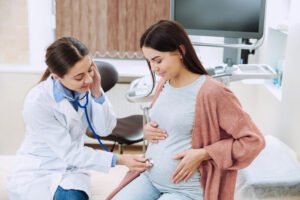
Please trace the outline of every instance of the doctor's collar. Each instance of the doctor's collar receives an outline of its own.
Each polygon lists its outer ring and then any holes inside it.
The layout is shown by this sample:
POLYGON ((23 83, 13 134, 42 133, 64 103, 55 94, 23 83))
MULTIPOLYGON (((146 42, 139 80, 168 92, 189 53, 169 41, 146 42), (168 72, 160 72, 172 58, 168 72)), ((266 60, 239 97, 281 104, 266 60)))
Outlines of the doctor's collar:
POLYGON ((54 98, 57 103, 65 99, 69 100, 66 96, 70 98, 71 99, 76 99, 80 97, 80 93, 78 92, 72 92, 72 91, 68 89, 64 86, 58 81, 52 78, 53 84, 53 94, 54 98))

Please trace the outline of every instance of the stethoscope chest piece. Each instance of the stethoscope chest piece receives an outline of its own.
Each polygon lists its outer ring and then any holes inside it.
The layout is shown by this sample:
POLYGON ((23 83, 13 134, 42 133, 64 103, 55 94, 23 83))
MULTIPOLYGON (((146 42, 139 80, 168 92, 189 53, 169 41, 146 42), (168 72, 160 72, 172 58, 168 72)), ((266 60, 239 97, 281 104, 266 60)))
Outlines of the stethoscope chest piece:
POLYGON ((154 162, 152 158, 148 158, 146 162, 150 164, 152 168, 154 166, 154 162))

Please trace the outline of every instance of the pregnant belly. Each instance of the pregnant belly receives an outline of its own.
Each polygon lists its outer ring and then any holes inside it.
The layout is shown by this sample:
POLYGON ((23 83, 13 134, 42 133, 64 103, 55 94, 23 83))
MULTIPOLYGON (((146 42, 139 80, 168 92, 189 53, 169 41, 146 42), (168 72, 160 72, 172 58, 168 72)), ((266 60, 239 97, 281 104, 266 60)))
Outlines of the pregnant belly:
POLYGON ((167 152, 161 152, 153 154, 151 151, 147 151, 147 152, 146 156, 149 158, 153 158, 152 159, 154 163, 153 167, 148 170, 148 174, 151 180, 157 183, 164 185, 168 185, 172 184, 172 175, 178 165, 180 161, 181 160, 174 160, 172 159, 172 155, 167 152))
POLYGON ((184 149, 177 148, 177 152, 176 150, 171 148, 167 148, 166 146, 154 145, 149 145, 145 156, 152 159, 154 164, 153 167, 148 170, 147 170, 146 174, 149 176, 150 180, 155 183, 168 188, 186 188, 191 186, 195 186, 199 187, 200 173, 196 170, 187 182, 183 181, 182 181, 177 184, 173 184, 172 180, 172 176, 174 172, 179 164, 181 160, 174 160, 173 157, 175 154, 180 152, 184 150, 184 149))

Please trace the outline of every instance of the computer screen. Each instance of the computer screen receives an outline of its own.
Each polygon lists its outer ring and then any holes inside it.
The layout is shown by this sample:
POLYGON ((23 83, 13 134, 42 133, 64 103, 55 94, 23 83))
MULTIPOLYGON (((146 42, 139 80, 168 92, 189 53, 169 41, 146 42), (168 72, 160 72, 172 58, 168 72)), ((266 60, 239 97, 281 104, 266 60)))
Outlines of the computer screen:
POLYGON ((190 35, 214 36, 232 38, 253 38, 258 39, 263 36, 264 25, 265 9, 266 0, 171 0, 171 19, 180 22, 188 33, 190 35))

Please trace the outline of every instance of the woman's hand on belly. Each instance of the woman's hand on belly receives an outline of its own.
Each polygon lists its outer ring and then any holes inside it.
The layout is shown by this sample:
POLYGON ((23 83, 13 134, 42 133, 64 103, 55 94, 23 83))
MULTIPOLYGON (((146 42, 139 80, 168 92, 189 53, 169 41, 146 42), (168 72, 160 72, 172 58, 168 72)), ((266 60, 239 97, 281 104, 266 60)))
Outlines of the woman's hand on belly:
POLYGON ((144 138, 150 142, 151 143, 158 143, 159 140, 163 140, 166 139, 167 135, 166 131, 164 129, 158 128, 158 124, 157 123, 152 121, 144 125, 143 132, 144 130, 144 138))
POLYGON ((202 161, 203 161, 207 160, 211 158, 207 152, 204 148, 200 149, 189 149, 177 154, 172 158, 176 160, 182 159, 173 173, 172 176, 172 180, 174 184, 178 183, 182 181, 187 181, 198 168, 202 161))

